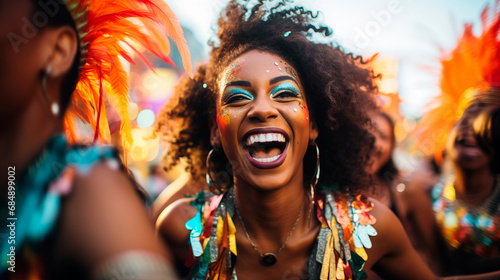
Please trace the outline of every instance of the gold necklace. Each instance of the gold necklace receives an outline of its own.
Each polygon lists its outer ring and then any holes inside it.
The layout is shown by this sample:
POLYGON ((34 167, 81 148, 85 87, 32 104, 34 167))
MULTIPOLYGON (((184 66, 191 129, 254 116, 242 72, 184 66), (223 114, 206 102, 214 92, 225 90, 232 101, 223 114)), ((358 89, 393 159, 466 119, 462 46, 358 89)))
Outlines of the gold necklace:
POLYGON ((261 263, 265 266, 271 266, 277 263, 277 257, 278 255, 282 250, 285 246, 292 234, 298 222, 303 211, 304 201, 302 201, 301 208, 298 215, 296 220, 291 230, 286 239, 279 249, 278 250, 276 254, 272 253, 262 253, 254 243, 251 239, 247 231, 244 223, 238 208, 235 197, 234 195, 233 197, 236 213, 241 223, 246 236, 248 240, 251 244, 254 249, 258 252, 261 258, 261 263))

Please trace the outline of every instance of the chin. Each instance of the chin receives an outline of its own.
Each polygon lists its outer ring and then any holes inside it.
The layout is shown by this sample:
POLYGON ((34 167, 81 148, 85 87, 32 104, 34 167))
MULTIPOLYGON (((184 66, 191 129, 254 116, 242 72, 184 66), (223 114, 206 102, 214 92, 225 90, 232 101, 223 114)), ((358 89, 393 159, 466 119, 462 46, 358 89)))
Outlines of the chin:
POLYGON ((479 170, 485 168, 489 168, 489 161, 486 159, 482 158, 478 158, 466 156, 460 156, 455 160, 455 164, 460 168, 466 170, 479 170))
POLYGON ((253 170, 257 173, 251 172, 253 173, 242 174, 238 179, 237 177, 237 182, 241 182, 245 185, 253 187, 260 190, 267 191, 271 191, 276 190, 291 184, 293 182, 298 179, 303 180, 300 178, 295 178, 295 175, 299 173, 291 170, 278 170, 282 168, 275 168, 277 169, 257 170, 253 170))

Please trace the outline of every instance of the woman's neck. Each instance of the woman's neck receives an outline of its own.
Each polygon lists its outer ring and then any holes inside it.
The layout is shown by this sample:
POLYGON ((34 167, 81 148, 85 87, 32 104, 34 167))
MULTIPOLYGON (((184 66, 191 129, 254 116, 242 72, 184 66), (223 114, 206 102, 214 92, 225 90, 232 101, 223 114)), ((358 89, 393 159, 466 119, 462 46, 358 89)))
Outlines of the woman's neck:
POLYGON ((297 220, 302 207, 303 207, 295 232, 302 232, 301 228, 308 225, 306 221, 310 208, 310 201, 307 196, 301 181, 300 184, 290 184, 284 187, 271 191, 259 189, 245 185, 241 185, 235 189, 237 206, 247 230, 252 237, 258 240, 263 249, 281 244, 290 233, 294 224, 297 220))
MULTIPOLYGON (((42 105, 49 106, 45 104, 38 104, 33 102, 28 104, 23 113, 15 119, 9 120, 9 124, 3 127, 1 132, 2 136, 0 142, 0 149, 1 159, 0 168, 6 172, 9 166, 15 167, 17 177, 27 168, 30 163, 41 151, 50 139, 56 134, 62 132, 62 119, 52 116, 42 105)), ((1 188, 1 193, 5 192, 7 188, 1 188)), ((7 178, 5 175, 3 178, 7 178)), ((7 186, 7 184, 2 185, 7 186)))
POLYGON ((476 170, 465 170, 460 168, 456 168, 455 175, 455 187, 457 195, 457 198, 473 206, 480 206, 489 196, 493 190, 495 182, 495 178, 488 167, 476 170))

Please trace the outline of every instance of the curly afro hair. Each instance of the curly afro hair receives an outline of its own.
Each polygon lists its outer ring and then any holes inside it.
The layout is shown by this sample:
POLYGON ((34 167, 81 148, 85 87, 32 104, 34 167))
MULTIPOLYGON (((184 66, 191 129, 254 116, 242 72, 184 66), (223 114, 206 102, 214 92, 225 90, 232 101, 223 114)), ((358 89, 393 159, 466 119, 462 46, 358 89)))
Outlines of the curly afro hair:
MULTIPOLYGON (((373 146, 373 136, 366 130, 369 123, 369 113, 376 108, 373 96, 378 92, 373 80, 373 72, 362 66, 363 62, 361 58, 345 52, 339 45, 317 43, 313 41, 313 35, 326 37, 331 35, 330 28, 313 24, 317 16, 301 7, 287 7, 287 0, 281 1, 271 8, 267 8, 263 0, 250 7, 250 2, 240 3, 234 0, 221 12, 218 22, 218 41, 209 42, 212 49, 208 64, 199 67, 193 80, 185 79, 176 89, 175 97, 166 105, 159 118, 158 130, 162 132, 162 138, 170 144, 165 156, 166 168, 170 167, 182 158, 188 158, 188 169, 195 179, 206 173, 205 159, 211 147, 209 123, 215 120, 216 97, 220 75, 225 68, 240 55, 251 50, 259 50, 275 54, 281 57, 295 68, 304 88, 310 113, 318 128, 319 134, 316 142, 320 150, 321 175, 319 183, 326 186, 338 185, 342 189, 349 187, 351 192, 367 187, 369 179, 365 171, 373 146)), ((304 160, 305 171, 304 178, 312 178, 315 165, 315 154, 308 151, 304 160)))

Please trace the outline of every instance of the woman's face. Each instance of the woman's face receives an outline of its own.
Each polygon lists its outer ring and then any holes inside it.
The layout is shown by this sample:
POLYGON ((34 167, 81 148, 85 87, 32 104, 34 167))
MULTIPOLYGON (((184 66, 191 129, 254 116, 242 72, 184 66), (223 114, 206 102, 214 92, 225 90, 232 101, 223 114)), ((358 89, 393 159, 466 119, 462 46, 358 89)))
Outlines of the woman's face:
POLYGON ((393 133, 392 128, 390 124, 386 118, 378 114, 372 118, 372 122, 373 126, 371 131, 374 136, 375 140, 374 147, 374 152, 372 156, 372 165, 368 168, 370 174, 374 174, 380 170, 390 159, 394 143, 393 142, 393 133))
MULTIPOLYGON (((36 89, 40 87, 40 71, 44 62, 42 61, 43 53, 46 49, 41 47, 39 43, 42 37, 40 34, 43 26, 37 25, 44 18, 39 18, 39 22, 33 21, 32 10, 32 1, 26 0, 18 0, 14 1, 6 0, 0 0, 0 84, 2 88, 0 96, 0 102, 1 106, 0 115, 2 119, 7 117, 11 118, 21 111, 32 98, 35 93, 36 89)), ((40 103, 45 101, 40 97, 40 103)))
POLYGON ((448 150, 450 158, 456 165, 464 169, 474 170, 475 169, 488 168, 488 166, 492 156, 485 153, 480 147, 474 135, 473 126, 473 121, 485 107, 481 106, 470 106, 464 113, 453 129, 450 135, 450 141, 453 141, 448 146, 453 148, 448 150))
POLYGON ((294 68, 280 57, 271 53, 252 50, 241 55, 230 65, 223 72, 219 78, 219 91, 217 101, 217 125, 222 145, 226 155, 232 165, 237 184, 245 183, 258 188, 271 190, 285 185, 294 180, 299 180, 302 184, 303 160, 310 138, 317 137, 317 130, 312 128, 303 88, 294 68))

